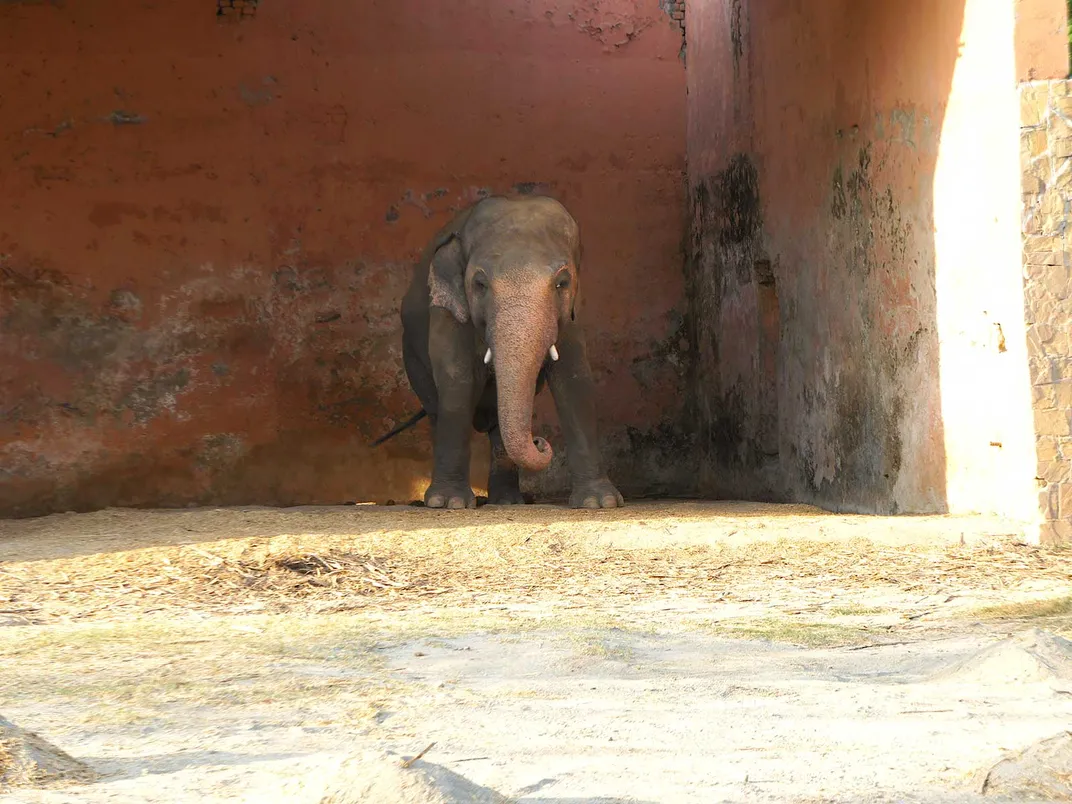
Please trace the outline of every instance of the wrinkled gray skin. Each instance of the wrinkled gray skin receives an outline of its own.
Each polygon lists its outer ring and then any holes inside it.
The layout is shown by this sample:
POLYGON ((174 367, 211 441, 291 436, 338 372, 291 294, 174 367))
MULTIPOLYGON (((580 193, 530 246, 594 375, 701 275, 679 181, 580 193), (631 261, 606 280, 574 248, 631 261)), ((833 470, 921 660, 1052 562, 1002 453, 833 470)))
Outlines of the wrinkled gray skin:
POLYGON ((552 459, 552 447, 542 438, 533 439, 531 427, 534 398, 546 381, 554 398, 565 440, 572 485, 570 506, 586 508, 619 507, 624 501, 607 476, 597 442, 594 391, 583 332, 574 312, 579 288, 580 238, 577 223, 559 202, 541 197, 512 200, 492 196, 458 214, 425 248, 402 306, 404 363, 410 382, 432 423, 434 438, 434 469, 424 503, 433 508, 467 508, 476 505, 469 477, 471 428, 489 435, 492 457, 488 485, 490 504, 522 504, 518 467, 533 471, 544 470, 552 459), (550 359, 551 345, 557 347, 558 361, 550 359), (483 359, 490 346, 492 358, 487 366, 483 359))

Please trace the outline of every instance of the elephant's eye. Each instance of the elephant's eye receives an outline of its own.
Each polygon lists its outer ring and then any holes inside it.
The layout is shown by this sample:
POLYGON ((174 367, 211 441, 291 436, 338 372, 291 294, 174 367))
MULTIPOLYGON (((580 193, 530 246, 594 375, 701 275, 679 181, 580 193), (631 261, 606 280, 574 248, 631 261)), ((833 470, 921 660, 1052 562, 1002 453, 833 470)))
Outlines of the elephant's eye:
POLYGON ((473 279, 473 286, 475 293, 482 294, 486 292, 488 287, 486 277, 482 274, 476 274, 473 279))
POLYGON ((562 290, 568 288, 570 284, 570 278, 568 274, 562 274, 557 277, 555 284, 556 289, 562 290))

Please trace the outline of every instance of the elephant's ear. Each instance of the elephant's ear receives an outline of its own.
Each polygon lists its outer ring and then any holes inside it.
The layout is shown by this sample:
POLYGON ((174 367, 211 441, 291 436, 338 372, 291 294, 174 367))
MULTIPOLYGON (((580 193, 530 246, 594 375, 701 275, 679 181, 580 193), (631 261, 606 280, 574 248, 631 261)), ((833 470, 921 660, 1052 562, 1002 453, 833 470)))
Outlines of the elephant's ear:
POLYGON ((433 254, 428 279, 431 305, 447 309, 461 323, 469 322, 468 304, 464 285, 465 259, 461 241, 457 235, 452 234, 433 254))
POLYGON ((578 288, 571 299, 570 316, 572 321, 576 321, 576 304, 579 291, 581 263, 583 258, 583 244, 579 237, 579 231, 577 235, 574 263, 578 276, 578 288))

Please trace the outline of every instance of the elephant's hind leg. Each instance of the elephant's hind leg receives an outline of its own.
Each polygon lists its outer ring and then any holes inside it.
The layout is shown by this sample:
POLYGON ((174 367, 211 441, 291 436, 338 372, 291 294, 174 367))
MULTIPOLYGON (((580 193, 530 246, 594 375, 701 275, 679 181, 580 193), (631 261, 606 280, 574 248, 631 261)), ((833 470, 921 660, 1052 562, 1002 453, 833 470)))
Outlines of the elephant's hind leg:
POLYGON ((488 432, 491 448, 491 456, 488 486, 488 504, 509 505, 521 504, 525 502, 519 486, 519 472, 518 468, 509 457, 506 452, 498 426, 496 425, 488 432))

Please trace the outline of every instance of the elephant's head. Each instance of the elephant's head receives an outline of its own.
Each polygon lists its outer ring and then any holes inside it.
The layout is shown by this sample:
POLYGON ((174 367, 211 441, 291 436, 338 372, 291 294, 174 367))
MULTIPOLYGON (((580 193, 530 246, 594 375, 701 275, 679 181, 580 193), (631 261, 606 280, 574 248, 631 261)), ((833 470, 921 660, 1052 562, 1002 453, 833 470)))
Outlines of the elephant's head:
POLYGON ((487 351, 476 358, 493 365, 497 385, 499 426, 507 453, 518 466, 537 472, 549 466, 553 450, 544 439, 533 439, 531 423, 537 376, 546 359, 558 359, 556 344, 560 326, 573 318, 579 283, 580 243, 578 224, 561 204, 546 197, 519 199, 489 198, 477 204, 442 241, 432 257, 429 278, 431 304, 449 310, 460 323, 471 322, 487 343, 487 351))

